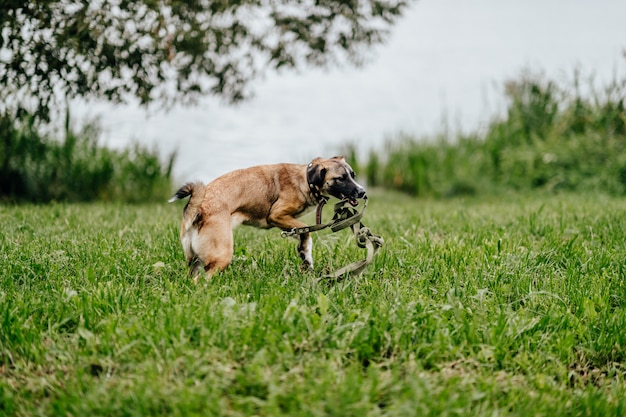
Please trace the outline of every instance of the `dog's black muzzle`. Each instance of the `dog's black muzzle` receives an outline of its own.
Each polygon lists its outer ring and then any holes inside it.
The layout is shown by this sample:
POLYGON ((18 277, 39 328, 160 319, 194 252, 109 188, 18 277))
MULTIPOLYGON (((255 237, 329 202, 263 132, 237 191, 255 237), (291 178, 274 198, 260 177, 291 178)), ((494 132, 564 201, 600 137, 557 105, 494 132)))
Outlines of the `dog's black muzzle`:
POLYGON ((357 199, 366 198, 366 193, 365 189, 353 180, 351 182, 347 182, 342 184, 337 184, 329 189, 329 194, 341 200, 346 200, 353 206, 357 206, 359 203, 357 199))

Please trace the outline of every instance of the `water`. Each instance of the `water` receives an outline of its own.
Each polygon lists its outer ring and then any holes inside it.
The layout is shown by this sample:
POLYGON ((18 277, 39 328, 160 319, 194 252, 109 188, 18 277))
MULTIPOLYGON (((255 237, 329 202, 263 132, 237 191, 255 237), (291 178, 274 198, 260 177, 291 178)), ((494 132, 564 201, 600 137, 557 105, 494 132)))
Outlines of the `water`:
POLYGON ((626 47, 626 0, 421 0, 413 5, 407 14, 394 28, 388 43, 373 49, 366 67, 323 70, 302 69, 300 73, 271 74, 254 85, 256 97, 236 107, 229 107, 210 97, 194 108, 176 108, 168 113, 148 114, 137 106, 77 105, 73 111, 78 117, 99 115, 105 131, 105 144, 115 147, 125 146, 131 140, 157 146, 163 153, 178 152, 175 176, 181 181, 200 179, 207 181, 233 169, 264 163, 287 162, 305 163, 316 156, 331 156, 340 152, 345 142, 356 142, 362 150, 380 147, 384 140, 402 131, 421 136, 441 131, 443 124, 453 129, 477 129, 502 108, 502 85, 505 80, 518 77, 523 69, 528 68, 554 78, 570 78, 576 66, 586 74, 595 73, 598 80, 609 80, 616 73, 623 77, 626 64, 623 54, 626 47))

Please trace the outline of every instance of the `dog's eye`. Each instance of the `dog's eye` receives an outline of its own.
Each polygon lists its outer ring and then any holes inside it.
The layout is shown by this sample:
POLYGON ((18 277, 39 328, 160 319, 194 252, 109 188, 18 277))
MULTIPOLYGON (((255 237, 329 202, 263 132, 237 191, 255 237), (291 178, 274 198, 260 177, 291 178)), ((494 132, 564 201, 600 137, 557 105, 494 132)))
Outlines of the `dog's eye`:
POLYGON ((347 174, 343 174, 342 176, 338 178, 338 181, 343 182, 347 180, 348 179, 348 175, 347 174))

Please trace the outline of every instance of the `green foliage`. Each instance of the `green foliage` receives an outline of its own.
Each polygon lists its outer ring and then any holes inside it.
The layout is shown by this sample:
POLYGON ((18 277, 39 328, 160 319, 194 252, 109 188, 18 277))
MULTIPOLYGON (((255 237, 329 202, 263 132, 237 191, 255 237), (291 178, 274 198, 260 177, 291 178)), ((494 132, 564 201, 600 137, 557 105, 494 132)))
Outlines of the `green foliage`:
POLYGON ((383 41, 389 27, 401 16, 409 2, 405 0, 355 1, 318 0, 314 1, 209 1, 163 0, 76 2, 54 1, 4 1, 0 10, 0 103, 6 107, 29 102, 39 116, 47 117, 50 110, 75 97, 103 98, 117 103, 135 96, 141 103, 187 101, 212 94, 233 102, 244 99, 249 93, 249 83, 266 69, 298 68, 305 65, 320 66, 347 60, 358 64, 365 48, 383 41))
POLYGON ((526 75, 506 85, 507 109, 505 116, 490 123, 484 133, 462 134, 453 140, 444 136, 431 140, 421 140, 403 135, 387 143, 382 151, 372 151, 366 167, 366 175, 370 184, 396 188, 417 195, 445 196, 480 193, 498 193, 504 190, 529 190, 534 189, 563 190, 601 190, 620 195, 626 193, 626 80, 614 81, 600 91, 591 87, 589 92, 583 93, 580 87, 580 78, 577 73, 571 85, 563 86, 539 76, 526 75))
POLYGON ((191 285, 177 233, 183 204, 67 204, 0 206, 0 413, 10 416, 51 415, 131 416, 168 415, 313 416, 567 415, 572 416, 624 415, 626 408, 626 287, 624 280, 626 205, 623 198, 604 195, 517 193, 508 198, 417 200, 401 194, 372 192, 365 223, 385 238, 386 245, 361 277, 334 284, 316 282, 316 277, 363 255, 347 231, 315 235, 316 273, 303 273, 293 239, 281 239, 278 232, 244 228, 236 229, 234 262, 225 272, 197 286, 191 285))
POLYGON ((123 150, 113 150, 97 144, 101 133, 96 122, 88 123, 78 132, 69 125, 69 113, 66 121, 64 141, 56 140, 41 133, 34 116, 23 113, 19 117, 6 113, 0 116, 0 199, 37 202, 62 201, 118 200, 127 202, 164 199, 171 190, 171 171, 175 155, 170 156, 167 165, 163 164, 156 150, 151 150, 137 144, 123 150))

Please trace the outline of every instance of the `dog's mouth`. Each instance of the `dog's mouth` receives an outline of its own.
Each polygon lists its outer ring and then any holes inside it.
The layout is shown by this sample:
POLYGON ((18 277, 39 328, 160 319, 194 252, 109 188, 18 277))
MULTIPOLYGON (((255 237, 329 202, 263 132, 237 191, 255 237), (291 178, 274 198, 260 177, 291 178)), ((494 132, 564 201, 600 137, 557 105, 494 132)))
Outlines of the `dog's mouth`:
POLYGON ((355 207, 359 205, 359 201, 358 201, 357 197, 349 197, 345 195, 342 195, 342 200, 347 201, 351 206, 355 207))
POLYGON ((349 193, 347 194, 343 193, 339 193, 338 198, 345 202, 348 202, 351 206, 356 207, 359 205, 359 200, 362 199, 367 199, 366 193, 364 191, 360 191, 360 192, 349 193))

